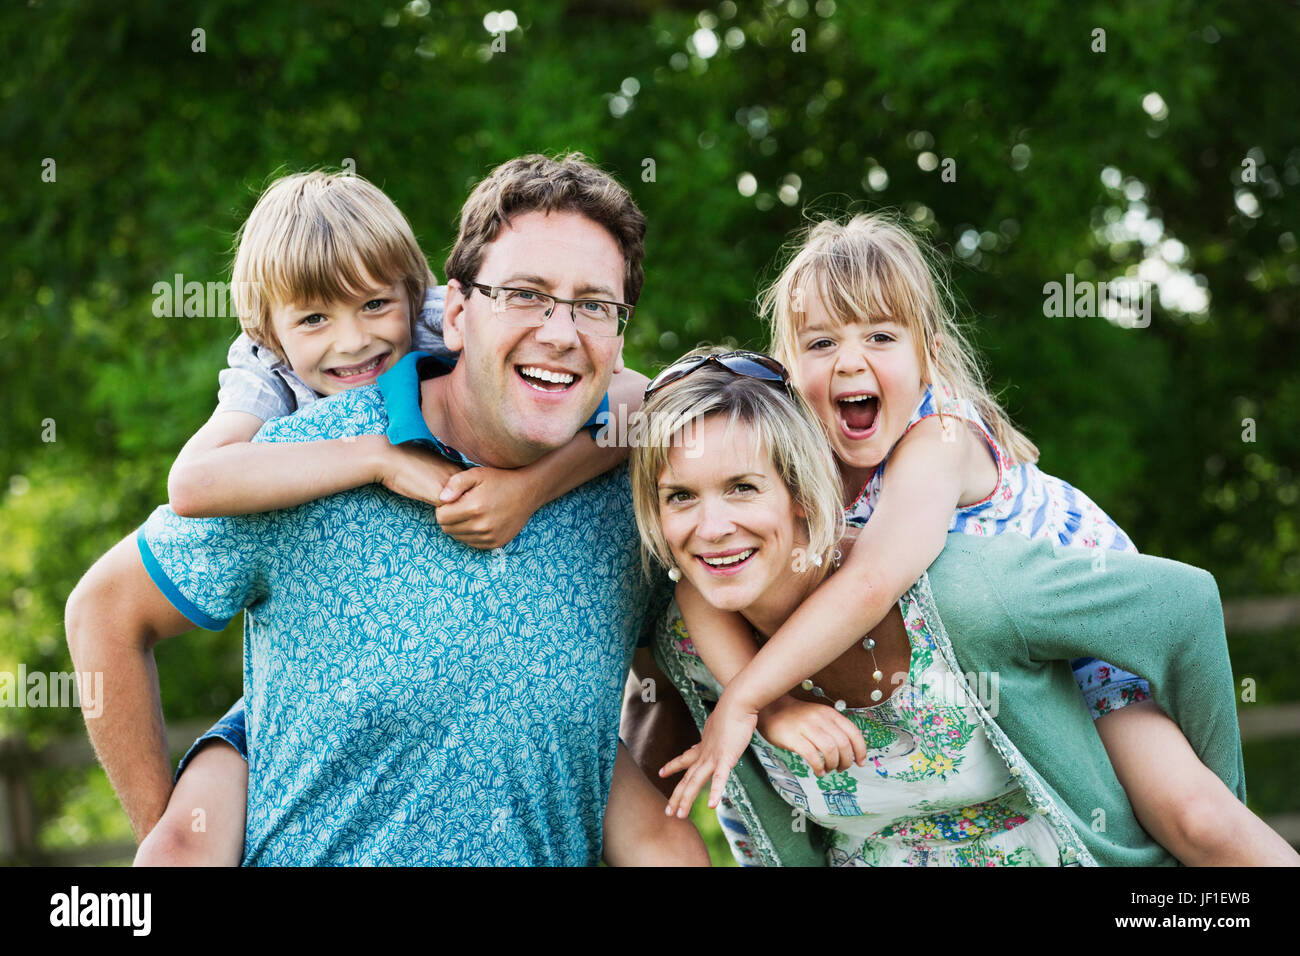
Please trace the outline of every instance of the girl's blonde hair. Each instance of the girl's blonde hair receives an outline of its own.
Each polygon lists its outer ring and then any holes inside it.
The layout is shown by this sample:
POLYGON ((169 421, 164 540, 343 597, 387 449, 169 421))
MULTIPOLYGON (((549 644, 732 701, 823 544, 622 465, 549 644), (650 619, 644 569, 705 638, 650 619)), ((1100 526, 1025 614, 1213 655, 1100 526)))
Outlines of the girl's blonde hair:
POLYGON ((953 295, 927 244, 923 247, 898 215, 879 212, 856 215, 846 221, 828 219, 816 222, 796 236, 797 249, 774 282, 759 294, 760 312, 770 324, 772 354, 798 375, 798 336, 805 318, 807 300, 818 296, 832 318, 839 323, 871 322, 887 319, 904 325, 916 340, 923 381, 938 388, 947 387, 955 396, 970 400, 1014 463, 1036 462, 1038 448, 1016 427, 987 388, 978 356, 958 326, 953 295))
MULTIPOLYGON (((671 447, 681 445, 689 458, 711 452, 696 446, 694 432, 700 421, 720 414, 727 417, 728 436, 739 423, 752 427, 760 449, 766 451, 795 504, 803 511, 808 537, 805 567, 819 579, 830 570, 835 549, 844 529, 839 473, 817 418, 797 391, 758 379, 742 376, 709 364, 657 392, 642 409, 644 428, 631 453, 630 473, 634 511, 642 543, 643 565, 648 575, 655 563, 671 568, 675 562, 663 534, 659 516, 659 479, 668 466, 671 447)), ((730 350, 713 347, 693 350, 682 358, 724 353, 730 350)))
POLYGON ((383 192, 363 178, 350 174, 313 171, 280 177, 264 191, 238 234, 238 248, 232 270, 232 292, 242 327, 250 338, 284 356, 271 322, 271 309, 282 303, 331 302, 350 297, 366 285, 362 269, 378 282, 402 285, 408 297, 412 323, 423 303, 432 275, 406 218, 383 192))

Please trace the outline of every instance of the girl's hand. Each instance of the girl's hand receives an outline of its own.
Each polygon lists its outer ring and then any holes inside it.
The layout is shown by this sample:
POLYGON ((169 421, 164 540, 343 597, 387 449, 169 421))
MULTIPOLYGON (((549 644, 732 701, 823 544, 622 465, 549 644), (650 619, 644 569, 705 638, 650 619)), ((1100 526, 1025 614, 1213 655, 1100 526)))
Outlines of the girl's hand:
POLYGON ((391 445, 385 436, 376 436, 381 440, 379 462, 375 480, 394 493, 432 505, 436 508, 441 503, 440 497, 448 480, 459 474, 461 469, 433 451, 413 445, 391 445))
POLYGON ((686 776, 678 784, 668 802, 665 814, 685 818, 706 780, 712 778, 708 806, 714 809, 718 806, 731 770, 750 744, 757 720, 757 714, 743 707, 731 704, 725 692, 706 722, 701 741, 660 769, 659 776, 670 776, 686 768, 686 776))
POLYGON ((855 764, 862 766, 866 761, 866 745, 861 732, 853 722, 832 707, 799 700, 786 694, 759 712, 757 726, 758 732, 773 745, 798 754, 818 776, 837 770, 846 770, 855 764))
POLYGON ((445 532, 463 543, 479 549, 493 549, 503 547, 515 537, 544 502, 537 499, 537 486, 518 470, 476 467, 463 470, 450 477, 442 491, 437 510, 438 522, 445 532))

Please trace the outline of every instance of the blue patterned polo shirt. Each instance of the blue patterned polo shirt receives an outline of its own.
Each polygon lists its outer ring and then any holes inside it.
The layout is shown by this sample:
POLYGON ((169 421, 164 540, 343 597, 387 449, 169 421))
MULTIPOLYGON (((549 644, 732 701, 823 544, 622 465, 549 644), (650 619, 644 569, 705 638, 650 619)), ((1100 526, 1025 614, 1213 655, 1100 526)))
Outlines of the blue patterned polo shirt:
MULTIPOLYGON (((626 467, 603 475, 540 509, 506 548, 480 552, 441 531, 433 508, 372 485, 274 513, 184 520, 163 505, 137 533, 144 565, 163 594, 196 625, 217 629, 245 609, 244 672, 250 759, 245 865, 593 865, 601 855, 603 817, 615 761, 622 689, 647 608, 654 601, 641 570, 626 467)), ((350 390, 268 423, 254 441, 295 442, 378 433, 447 449, 429 432, 419 407, 419 381, 447 370, 436 358, 412 352, 372 385, 350 390)))

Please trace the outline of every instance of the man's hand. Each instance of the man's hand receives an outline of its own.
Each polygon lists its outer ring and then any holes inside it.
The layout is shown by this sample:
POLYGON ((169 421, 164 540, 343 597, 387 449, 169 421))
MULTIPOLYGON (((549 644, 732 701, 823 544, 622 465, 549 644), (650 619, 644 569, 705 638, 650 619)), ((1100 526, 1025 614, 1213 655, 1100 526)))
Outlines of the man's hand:
POLYGON ((855 764, 862 766, 866 760, 866 746, 861 732, 853 722, 832 707, 804 701, 785 695, 760 711, 756 728, 766 740, 775 746, 798 754, 818 776, 837 770, 846 770, 855 764))
POLYGON ((706 722, 701 741, 660 769, 659 776, 668 776, 686 769, 686 773, 669 799, 665 813, 681 818, 687 815, 706 780, 712 779, 708 806, 716 809, 725 790, 725 785, 731 771, 750 743, 756 726, 757 714, 745 707, 732 704, 725 692, 706 722))
POLYGON ((504 469, 478 467, 464 470, 450 477, 442 490, 437 510, 438 522, 445 532, 463 543, 479 549, 493 549, 503 547, 515 537, 544 502, 539 499, 536 485, 522 469, 504 469))
POLYGON ((440 496, 447 483, 452 477, 461 473, 461 468, 431 450, 412 445, 386 445, 380 452, 375 480, 394 493, 437 507, 441 503, 440 496))

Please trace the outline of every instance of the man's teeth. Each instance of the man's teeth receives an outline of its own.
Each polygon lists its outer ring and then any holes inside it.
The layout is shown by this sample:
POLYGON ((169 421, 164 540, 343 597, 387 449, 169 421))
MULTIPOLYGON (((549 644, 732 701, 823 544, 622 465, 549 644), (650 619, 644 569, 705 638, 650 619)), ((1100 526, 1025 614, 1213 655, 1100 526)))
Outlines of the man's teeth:
POLYGON ((738 563, 746 559, 753 554, 755 549, 749 549, 731 556, 708 558, 710 557, 701 557, 703 561, 713 567, 722 567, 738 563))
POLYGON ((351 369, 339 368, 332 369, 332 373, 339 377, 348 377, 363 374, 376 368, 384 356, 378 356, 363 365, 350 368, 351 369))
POLYGON ((575 376, 569 373, 553 372, 537 367, 521 367, 520 371, 523 376, 558 384, 569 385, 575 380, 575 376))

